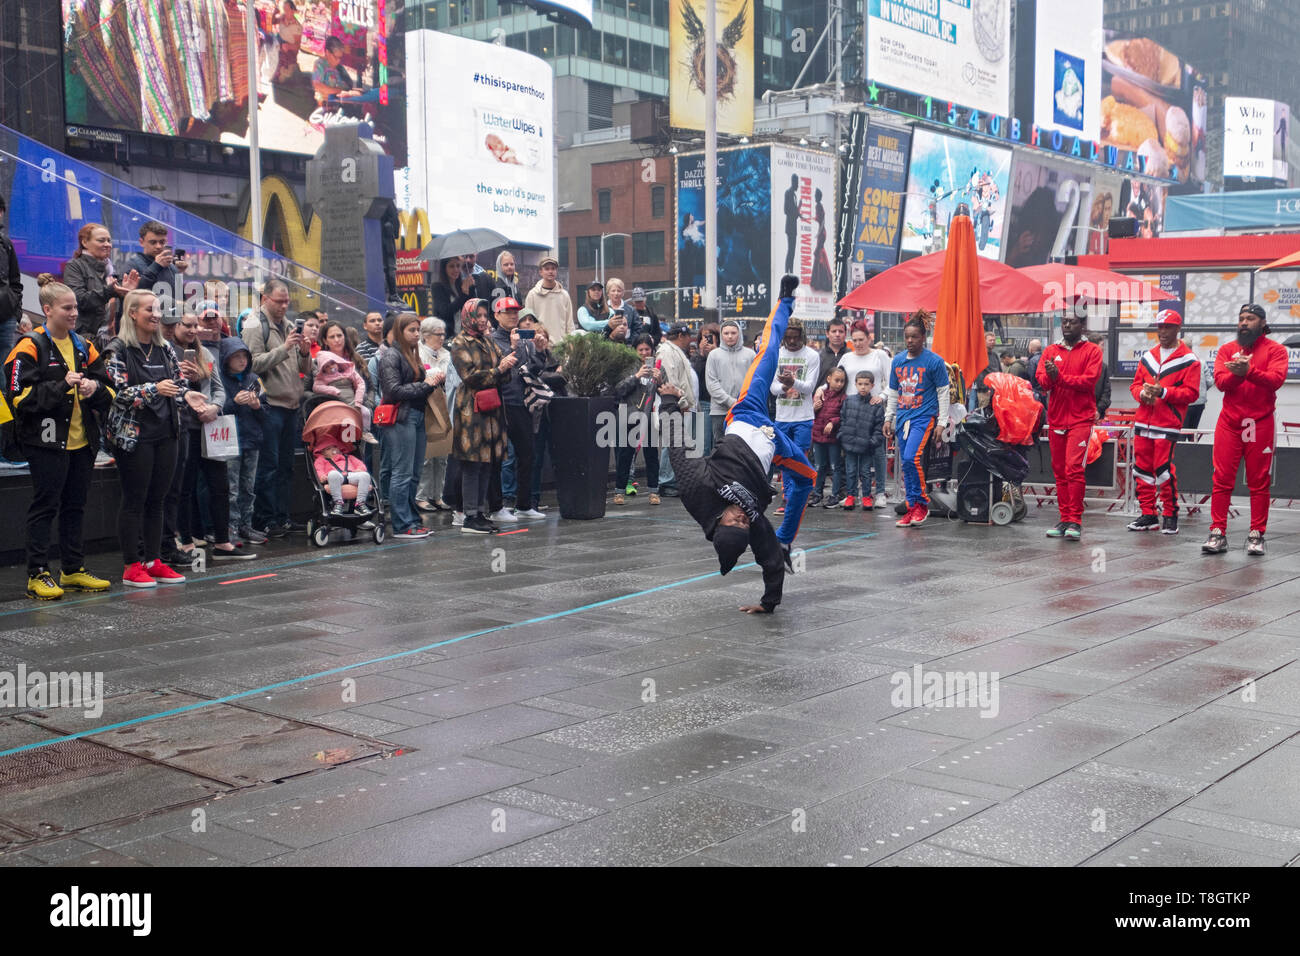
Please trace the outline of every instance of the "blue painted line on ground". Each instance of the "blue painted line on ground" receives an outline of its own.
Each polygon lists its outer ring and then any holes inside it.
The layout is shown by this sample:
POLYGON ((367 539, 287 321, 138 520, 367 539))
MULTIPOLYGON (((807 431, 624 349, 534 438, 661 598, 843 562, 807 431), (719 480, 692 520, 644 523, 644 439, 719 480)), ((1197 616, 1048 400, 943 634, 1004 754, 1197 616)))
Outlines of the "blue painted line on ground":
MULTIPOLYGON (((559 619, 720 576, 720 572, 713 571, 624 595, 587 604, 579 607, 493 627, 384 656, 294 678, 268 685, 112 724, 0 751, 0 758, 57 744, 113 731, 289 687, 310 681, 400 659, 490 634, 559 619)), ((829 543, 801 549, 804 553, 819 551, 875 537, 875 532, 860 534, 829 543)), ((757 567, 753 561, 732 570, 742 570, 757 567)), ((325 558, 318 558, 298 563, 311 563, 325 558)))

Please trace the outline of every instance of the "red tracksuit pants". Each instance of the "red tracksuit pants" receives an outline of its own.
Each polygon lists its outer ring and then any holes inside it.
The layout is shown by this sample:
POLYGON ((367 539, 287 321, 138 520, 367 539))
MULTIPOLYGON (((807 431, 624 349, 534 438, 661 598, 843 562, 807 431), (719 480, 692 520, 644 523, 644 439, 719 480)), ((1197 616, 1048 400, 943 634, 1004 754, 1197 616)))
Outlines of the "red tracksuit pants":
POLYGON ((1253 433, 1249 427, 1250 422, 1235 423, 1220 417, 1215 428, 1213 451, 1213 489, 1211 501, 1211 526, 1226 531, 1229 506, 1240 462, 1244 459, 1246 483, 1250 493, 1251 530, 1265 534, 1270 502, 1271 471, 1275 441, 1275 416, 1253 420, 1253 433))
POLYGON ((1085 469, 1087 449, 1092 429, 1092 423, 1081 423, 1065 429, 1049 428, 1049 441, 1057 494, 1060 521, 1081 524, 1085 489, 1085 469))
POLYGON ((1134 474, 1136 490, 1143 515, 1156 515, 1158 499, 1163 505, 1163 514, 1167 517, 1178 513, 1176 474, 1173 462, 1175 443, 1166 439, 1137 435, 1134 439, 1134 474))

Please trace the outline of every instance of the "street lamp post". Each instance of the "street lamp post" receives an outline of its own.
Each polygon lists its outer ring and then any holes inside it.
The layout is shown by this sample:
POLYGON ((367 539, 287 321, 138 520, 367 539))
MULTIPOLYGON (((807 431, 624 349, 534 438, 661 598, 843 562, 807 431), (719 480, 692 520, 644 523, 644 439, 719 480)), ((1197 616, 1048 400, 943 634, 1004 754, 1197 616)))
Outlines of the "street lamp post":
POLYGON ((630 234, 618 232, 614 233, 602 233, 600 237, 600 246, 598 252, 598 275, 602 288, 605 283, 605 242, 607 238, 615 238, 619 237, 628 238, 632 238, 630 234))

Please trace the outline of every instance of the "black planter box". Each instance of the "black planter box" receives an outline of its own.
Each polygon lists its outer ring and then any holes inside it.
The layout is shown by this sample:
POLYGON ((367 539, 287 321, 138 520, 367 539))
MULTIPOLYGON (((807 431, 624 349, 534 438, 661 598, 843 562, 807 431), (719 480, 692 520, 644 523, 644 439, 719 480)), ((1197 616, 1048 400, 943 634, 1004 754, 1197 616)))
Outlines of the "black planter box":
POLYGON ((593 397, 557 397, 549 404, 557 494, 561 517, 568 519, 594 519, 604 517, 606 510, 606 493, 610 470, 612 448, 597 446, 598 418, 602 413, 617 415, 618 399, 610 395, 593 397))

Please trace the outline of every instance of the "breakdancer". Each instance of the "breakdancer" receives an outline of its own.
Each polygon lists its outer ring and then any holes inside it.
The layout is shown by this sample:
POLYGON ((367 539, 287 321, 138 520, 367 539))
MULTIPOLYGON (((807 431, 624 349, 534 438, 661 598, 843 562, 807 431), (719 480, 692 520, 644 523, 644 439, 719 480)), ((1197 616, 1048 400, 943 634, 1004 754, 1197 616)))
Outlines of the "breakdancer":
MULTIPOLYGON (((680 443, 669 444, 669 452, 682 502, 718 553, 721 573, 726 576, 748 547, 752 549, 763 574, 764 592, 759 604, 740 607, 745 613, 772 613, 781 600, 785 568, 793 570, 790 553, 816 474, 804 452, 776 430, 767 412, 767 398, 778 369, 778 355, 793 306, 793 294, 800 280, 789 274, 781 279, 779 301, 762 332, 763 348, 750 365, 736 403, 726 417, 725 435, 708 458, 690 458, 680 443), (785 487, 791 490, 781 528, 775 531, 763 513, 775 495, 766 475, 773 463, 783 468, 785 487)), ((675 413, 680 391, 669 384, 661 387, 661 413, 675 413)))

